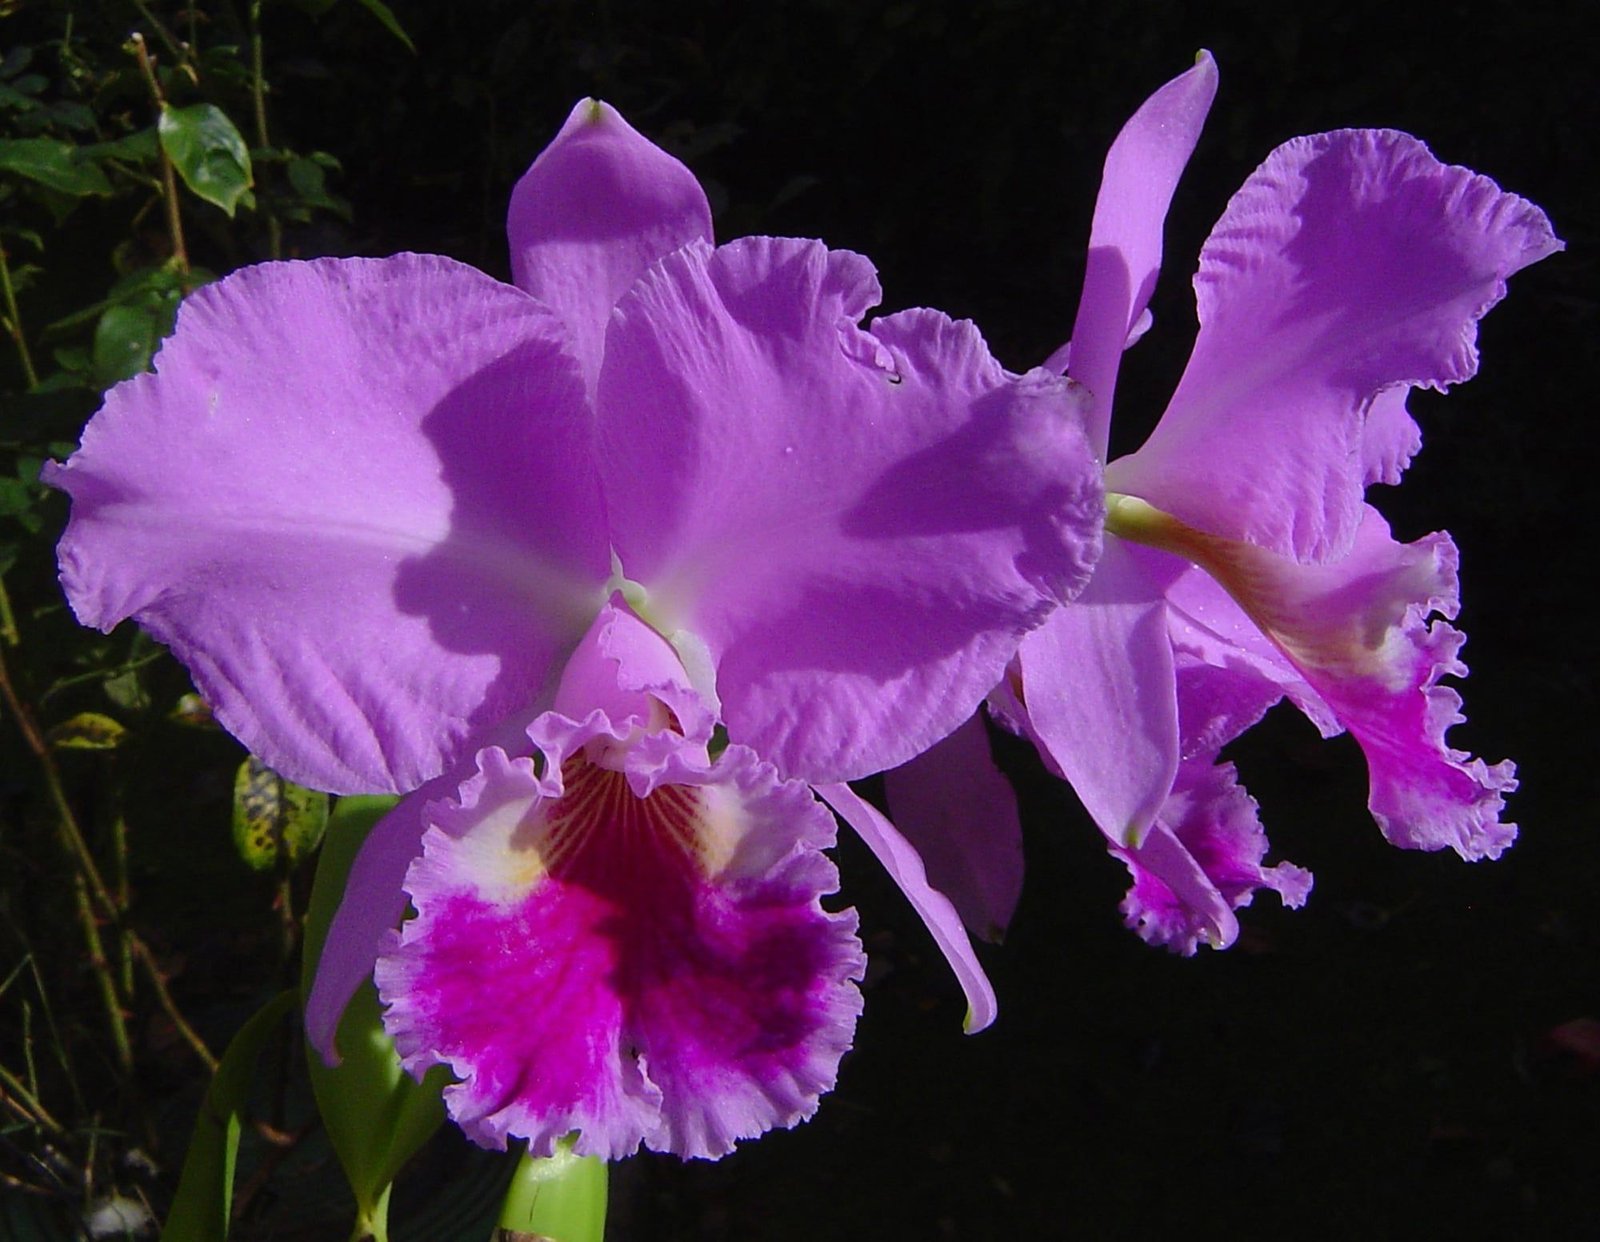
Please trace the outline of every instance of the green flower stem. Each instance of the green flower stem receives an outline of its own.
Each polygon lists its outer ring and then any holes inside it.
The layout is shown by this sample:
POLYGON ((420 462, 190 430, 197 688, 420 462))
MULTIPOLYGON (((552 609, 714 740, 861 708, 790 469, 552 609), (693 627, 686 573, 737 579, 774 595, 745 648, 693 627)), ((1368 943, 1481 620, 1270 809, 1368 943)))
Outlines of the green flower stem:
MULTIPOLYGON (((190 268, 181 222, 176 178, 171 160, 164 147, 159 147, 159 156, 162 175, 163 197, 173 254, 172 261, 180 273, 187 274, 190 268)), ((130 36, 130 43, 133 48, 159 114, 166 104, 143 36, 136 32, 130 36)))
MULTIPOLYGON (((36 387, 39 381, 25 338, 8 263, 8 257, 4 246, 0 244, 0 292, 3 296, 6 314, 6 326, 18 352, 21 365, 29 388, 36 387)), ((4 617, 4 632, 10 645, 15 645, 15 627, 7 604, 4 617)))
POLYGON ((553 1242, 603 1242, 607 1209, 608 1168, 604 1160, 576 1155, 564 1141, 550 1158, 534 1158, 523 1152, 504 1201, 494 1242, 530 1242, 533 1238, 553 1242))

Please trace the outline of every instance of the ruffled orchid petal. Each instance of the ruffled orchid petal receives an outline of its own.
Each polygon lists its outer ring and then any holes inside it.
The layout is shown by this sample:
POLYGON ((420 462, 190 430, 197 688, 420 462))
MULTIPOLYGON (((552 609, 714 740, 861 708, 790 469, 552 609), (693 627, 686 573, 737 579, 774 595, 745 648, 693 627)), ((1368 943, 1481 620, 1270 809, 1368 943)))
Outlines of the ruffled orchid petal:
POLYGON ((1288 863, 1262 867, 1269 845, 1258 819, 1255 801, 1238 785, 1233 764, 1214 764, 1214 753, 1185 761, 1149 838, 1137 851, 1113 846, 1111 852, 1125 863, 1134 879, 1121 908, 1128 922, 1146 941, 1191 956, 1201 942, 1225 949, 1237 936, 1237 922, 1232 912, 1250 904, 1257 889, 1275 890, 1286 907, 1299 908, 1309 894, 1313 878, 1305 870, 1288 863))
POLYGON ((651 263, 692 240, 711 241, 713 234, 709 204, 699 182, 683 164, 639 134, 609 105, 595 99, 579 102, 558 134, 519 181, 512 194, 508 224, 514 282, 557 311, 566 324, 590 393, 599 374, 610 310, 651 263))
POLYGON ((1152 576, 1133 551, 1109 539, 1093 580, 1077 602, 1059 610, 1023 640, 1018 653, 1029 733, 1069 783, 1109 841, 1136 847, 1145 837, 1172 785, 1180 756, 1172 645, 1168 633, 1162 581, 1152 576))
POLYGON ((1388 840, 1420 850, 1450 847, 1468 859, 1498 856, 1515 838, 1515 826, 1499 822, 1505 793, 1515 788, 1514 765, 1505 762, 1491 766, 1447 746, 1445 731, 1460 720, 1460 695, 1438 681, 1467 672, 1456 656, 1464 636, 1444 621, 1429 622, 1430 613, 1453 619, 1458 607, 1457 552, 1447 535, 1434 534, 1409 544, 1395 542, 1380 514, 1367 506, 1349 554, 1332 565, 1303 565, 1253 546, 1201 533, 1134 500, 1112 505, 1108 525, 1196 562, 1224 587, 1259 630, 1277 646, 1321 702, 1328 716, 1352 733, 1366 754, 1371 778, 1370 808, 1388 840))
MULTIPOLYGON (((1114 389, 1122 351, 1137 337, 1161 264, 1163 223, 1179 178, 1193 152, 1217 88, 1218 74, 1210 53, 1201 51, 1194 67, 1157 90, 1126 124, 1108 152, 1092 224, 1083 289, 1074 327, 1069 374, 1092 393, 1089 421, 1090 443, 1102 458, 1106 455, 1114 389)), ((1069 358, 1058 359, 1065 369, 1069 358)))
POLYGON ((980 712, 923 754, 884 774, 886 798, 896 825, 921 856, 929 883, 950 899, 969 932, 990 943, 1001 942, 1020 898, 1023 876, 1023 842, 1015 792, 993 760, 986 727, 980 712))
POLYGON ((118 384, 85 431, 81 449, 45 477, 73 497, 71 521, 59 549, 63 587, 80 621, 106 630, 130 615, 183 660, 220 721, 254 753, 291 780, 337 792, 409 791, 444 770, 474 735, 536 698, 558 653, 582 632, 610 566, 582 386, 559 323, 528 296, 448 259, 407 254, 386 260, 323 260, 249 267, 190 295, 152 373, 118 384))
MULTIPOLYGON (((406 911, 405 876, 413 861, 422 854, 422 839, 433 804, 455 796, 461 785, 478 773, 477 751, 469 751, 444 772, 406 796, 373 826, 355 856, 338 906, 328 930, 305 1007, 306 1032, 311 1046, 330 1065, 337 1065, 341 1058, 336 1043, 338 1025, 348 1003, 360 985, 371 977, 384 939, 399 924, 406 911)), ((526 750, 529 724, 545 707, 540 702, 500 723, 483 737, 483 745, 526 750)))
POLYGON ((1403 386, 1448 387, 1476 372, 1476 322, 1504 295, 1510 274, 1562 248, 1540 209, 1464 168, 1439 164, 1419 141, 1397 132, 1359 130, 1298 138, 1277 149, 1234 197, 1203 250, 1196 286, 1201 329, 1187 370, 1161 422, 1141 450, 1108 466, 1107 487, 1138 496, 1198 529, 1311 562, 1343 556, 1361 526, 1363 486, 1374 479, 1394 480, 1416 446, 1416 431, 1403 409, 1403 386))
POLYGON ((815 791, 851 826, 892 878, 922 920, 956 976, 968 1004, 962 1029, 971 1035, 991 1025, 998 1013, 996 996, 969 939, 961 919, 950 899, 930 883, 921 858, 915 848, 875 806, 860 797, 846 784, 839 783, 815 787, 815 791))
POLYGON ((803 241, 752 237, 714 251, 695 243, 658 262, 620 303, 612 322, 599 389, 601 456, 615 548, 628 579, 649 586, 642 614, 666 634, 693 633, 707 647, 729 736, 754 747, 787 775, 819 783, 863 776, 904 762, 956 728, 999 678, 1021 635, 1082 586, 1097 555, 1102 493, 1068 385, 1040 370, 1018 379, 999 368, 974 328, 928 311, 904 312, 861 332, 856 321, 879 296, 874 272, 862 257, 803 241))
MULTIPOLYGON (((578 1153, 617 1159, 644 1145, 685 1156, 719 1157, 740 1140, 807 1118, 833 1082, 860 1010, 859 980, 864 967, 852 912, 827 914, 818 898, 836 887, 836 871, 821 851, 833 842, 833 820, 802 784, 782 781, 749 751, 733 745, 710 767, 690 751, 643 774, 590 763, 587 749, 596 739, 625 740, 633 722, 612 723, 598 710, 581 723, 548 714, 535 726, 547 745, 543 778, 531 764, 490 748, 455 804, 434 805, 422 855, 407 873, 406 888, 418 914, 392 937, 375 973, 390 1032, 410 1073, 446 1063, 459 1080, 444 1093, 450 1114, 476 1142, 498 1148, 517 1135, 539 1156, 575 1130, 578 1153)), ((637 748, 626 755, 629 769, 642 762, 637 748)))

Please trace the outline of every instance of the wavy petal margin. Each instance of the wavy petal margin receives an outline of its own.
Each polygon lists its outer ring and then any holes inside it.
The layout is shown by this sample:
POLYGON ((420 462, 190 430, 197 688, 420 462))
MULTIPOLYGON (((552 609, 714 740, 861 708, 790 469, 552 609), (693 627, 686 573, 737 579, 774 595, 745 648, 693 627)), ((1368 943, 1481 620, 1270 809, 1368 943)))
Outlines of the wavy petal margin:
POLYGON ((1373 477, 1394 481, 1420 439, 1402 405, 1405 386, 1443 388, 1471 377, 1477 369, 1476 323, 1505 293, 1508 276, 1562 248, 1542 210, 1467 169, 1440 164, 1417 139, 1390 130, 1348 130, 1295 139, 1274 151, 1234 197, 1204 247, 1195 283, 1201 328, 1190 363, 1160 423, 1142 448, 1107 467, 1107 487, 1139 497, 1201 530, 1305 561, 1335 560, 1348 550, 1362 521, 1363 488, 1373 477))
POLYGON ((581 382, 559 321, 527 295, 444 257, 403 255, 392 258, 270 263, 243 269, 189 296, 153 372, 115 386, 66 465, 48 467, 45 480, 73 496, 71 521, 58 549, 63 587, 80 621, 106 630, 130 615, 175 651, 226 728, 287 778, 334 792, 404 792, 444 770, 478 732, 536 698, 558 653, 583 631, 610 566, 581 382))
POLYGON ((803 785, 784 781, 746 749, 732 746, 708 769, 692 756, 645 780, 650 792, 640 797, 628 773, 589 762, 584 746, 602 736, 621 741, 630 730, 595 712, 583 723, 543 717, 548 775, 539 779, 530 763, 489 749, 456 803, 438 806, 405 886, 418 915, 392 937, 375 973, 389 1028, 410 1073, 446 1063, 460 1081, 445 1091, 450 1114, 476 1142, 497 1148, 519 1135, 541 1156, 575 1130, 577 1152, 617 1159, 644 1145, 683 1156, 716 1158, 743 1139, 808 1118, 833 1082, 862 1004, 856 984, 865 968, 852 913, 828 914, 818 898, 836 887, 836 871, 821 851, 833 842, 832 818, 803 785))
POLYGON ((929 311, 905 312, 862 331, 856 322, 879 293, 867 260, 805 241, 751 237, 714 251, 695 243, 657 263, 622 301, 612 321, 599 389, 600 440, 614 543, 627 578, 649 587, 641 613, 668 636, 688 631, 708 648, 728 733, 773 761, 785 775, 816 783, 862 777, 906 761, 958 727, 999 679, 1020 637, 1084 585, 1099 550, 1100 474, 1082 434, 1079 407, 1066 382, 1041 371, 1012 377, 993 360, 975 328, 929 311))

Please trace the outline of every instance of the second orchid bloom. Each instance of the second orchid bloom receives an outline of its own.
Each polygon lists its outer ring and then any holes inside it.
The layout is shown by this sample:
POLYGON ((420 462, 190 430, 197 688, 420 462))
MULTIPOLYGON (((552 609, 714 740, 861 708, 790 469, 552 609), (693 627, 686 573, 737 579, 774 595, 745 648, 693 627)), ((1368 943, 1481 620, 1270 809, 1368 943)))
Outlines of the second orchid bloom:
MULTIPOLYGON (((1460 720, 1460 695, 1439 679, 1461 674, 1456 547, 1444 533, 1401 544, 1363 494, 1371 483, 1398 483, 1421 438, 1405 404, 1412 387, 1447 388, 1476 372, 1475 322, 1504 295, 1508 276, 1562 248, 1541 210, 1466 169, 1439 164, 1418 140, 1394 131, 1350 130, 1296 139, 1275 150, 1233 198, 1203 249, 1195 282, 1200 328, 1189 364, 1165 413, 1141 449, 1107 464, 1107 544, 1088 589, 1022 640, 1016 664, 989 702, 1000 721, 1032 738, 1047 763, 1069 781, 1133 879, 1123 911, 1145 939, 1187 953, 1236 939, 1236 909, 1267 887, 1292 906, 1305 900, 1311 876, 1294 864, 1263 865, 1269 847, 1252 801, 1218 751, 1286 697, 1327 737, 1348 730, 1364 750, 1371 778, 1370 810, 1387 839, 1398 845, 1493 859, 1514 839, 1515 827, 1501 820, 1505 793, 1516 786, 1512 763, 1487 764, 1449 747, 1445 731, 1460 720)), ((1071 342, 1047 363, 1082 385, 1095 452, 1106 455, 1115 382, 1124 352, 1147 329, 1166 210, 1216 92, 1216 66, 1203 54, 1194 68, 1160 89, 1125 126, 1108 155, 1090 237, 1086 278, 1071 342)), ((927 839, 915 801, 895 798, 895 784, 985 778, 981 763, 959 759, 954 738, 891 785, 891 803, 914 840, 927 839)), ((934 868, 965 912, 981 907, 976 878, 934 868)), ((1002 803, 984 825, 992 836, 1015 815, 1002 803)), ((972 926, 994 924, 993 898, 972 926)), ((996 872, 1011 870, 1011 852, 1000 848, 996 872)))

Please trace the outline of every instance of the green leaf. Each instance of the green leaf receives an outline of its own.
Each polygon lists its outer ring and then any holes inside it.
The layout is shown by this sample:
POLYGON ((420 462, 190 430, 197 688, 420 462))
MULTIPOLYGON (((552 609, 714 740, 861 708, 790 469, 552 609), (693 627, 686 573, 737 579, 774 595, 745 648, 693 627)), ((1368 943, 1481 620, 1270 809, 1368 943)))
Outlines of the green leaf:
POLYGON ((92 144, 82 148, 84 154, 96 159, 112 158, 137 163, 156 160, 160 146, 156 126, 152 126, 120 138, 92 144))
POLYGON ((608 1171, 605 1163, 597 1158, 577 1156, 564 1141, 550 1158, 536 1158, 523 1153, 502 1208, 496 1242, 519 1242, 547 1237, 565 1242, 603 1242, 607 1207, 608 1171))
MULTIPOLYGON (((342 1164, 358 1206, 358 1227, 381 1239, 386 1235, 386 1211, 389 1189, 404 1164, 444 1120, 441 1092, 451 1079, 445 1067, 435 1067, 420 1084, 406 1074, 382 1024, 378 997, 370 979, 355 994, 341 1019, 336 1038, 342 1063, 330 1068, 313 1049, 308 1053, 308 1068, 324 1126, 342 1164)), ((399 799, 386 796, 340 797, 331 813, 306 919, 302 967, 302 994, 308 996, 330 922, 343 896, 348 873, 359 848, 374 825, 399 799)))
POLYGON ((231 1042, 220 1063, 197 1119, 175 1197, 161 1236, 161 1242, 223 1242, 227 1238, 238 1146, 255 1065, 265 1044, 296 1000, 293 990, 279 994, 247 1022, 231 1042))
POLYGON ((131 304, 111 306, 102 313, 95 329, 91 369, 94 380, 102 389, 146 370, 157 346, 171 325, 171 316, 159 302, 148 300, 131 304))
POLYGON ((291 865, 312 852, 320 842, 328 822, 328 795, 287 781, 252 755, 239 768, 235 780, 232 823, 234 841, 239 854, 253 868, 260 871, 273 869, 282 858, 291 865))
POLYGON ((77 197, 88 195, 111 195, 112 186, 96 163, 84 154, 84 150, 65 140, 49 138, 0 139, 0 171, 10 171, 61 193, 77 197))
POLYGON ((51 744, 58 749, 96 750, 115 749, 124 742, 127 730, 116 720, 98 713, 83 712, 49 729, 47 737, 51 744))
POLYGON ((417 49, 390 9, 380 0, 357 0, 357 2, 371 14, 396 38, 405 45, 408 50, 415 54, 417 49))
POLYGON ((213 104, 198 104, 180 107, 163 104, 158 129, 160 144, 190 190, 198 196, 219 207, 231 218, 253 183, 249 153, 244 140, 230 119, 213 104))

